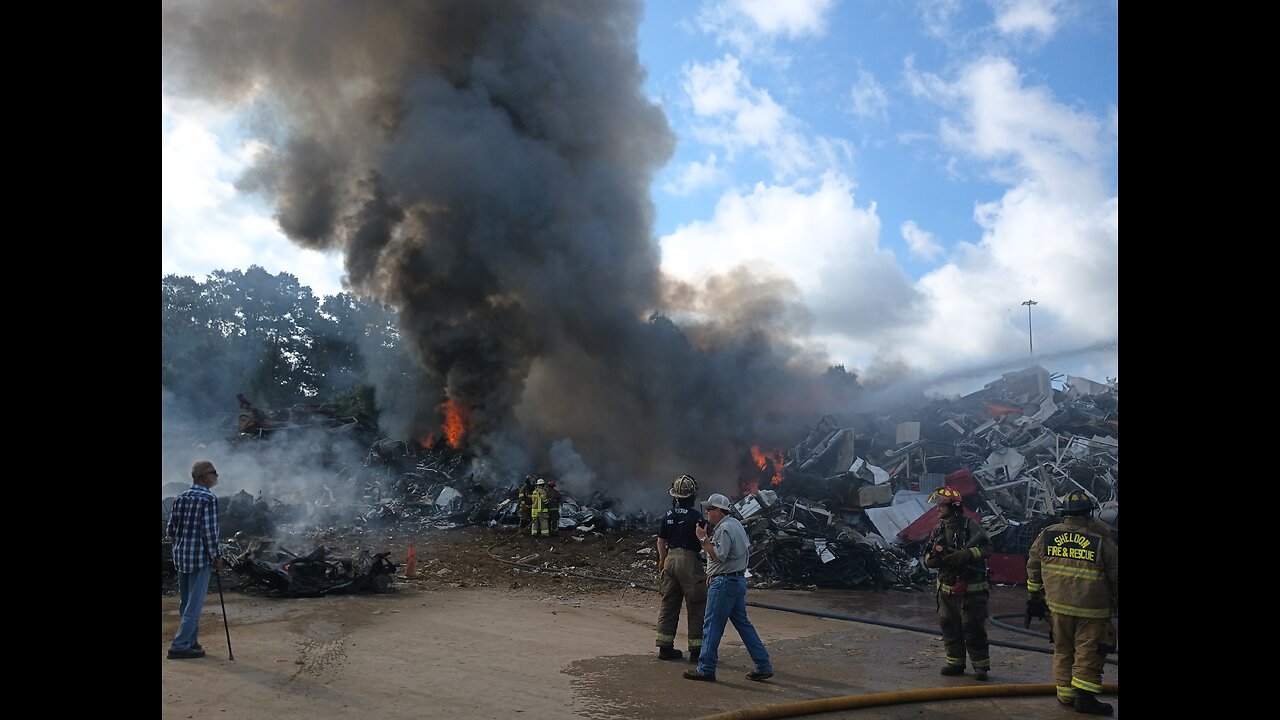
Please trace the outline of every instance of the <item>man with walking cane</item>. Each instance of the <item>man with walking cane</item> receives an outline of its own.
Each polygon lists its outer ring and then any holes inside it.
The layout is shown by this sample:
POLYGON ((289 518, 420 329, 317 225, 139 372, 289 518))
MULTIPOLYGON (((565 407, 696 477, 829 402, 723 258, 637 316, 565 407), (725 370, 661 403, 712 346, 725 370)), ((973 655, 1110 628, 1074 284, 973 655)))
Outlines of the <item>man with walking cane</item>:
MULTIPOLYGON (((211 570, 220 570, 222 564, 218 546, 219 526, 217 499, 210 489, 218 483, 218 474, 210 460, 200 460, 192 466, 193 486, 177 497, 173 505, 166 528, 166 535, 173 543, 173 558, 179 581, 181 619, 178 631, 168 650, 168 659, 202 658, 206 654, 198 641, 199 623, 209 586, 211 570)), ((229 633, 228 629, 228 647, 230 652, 229 633)))

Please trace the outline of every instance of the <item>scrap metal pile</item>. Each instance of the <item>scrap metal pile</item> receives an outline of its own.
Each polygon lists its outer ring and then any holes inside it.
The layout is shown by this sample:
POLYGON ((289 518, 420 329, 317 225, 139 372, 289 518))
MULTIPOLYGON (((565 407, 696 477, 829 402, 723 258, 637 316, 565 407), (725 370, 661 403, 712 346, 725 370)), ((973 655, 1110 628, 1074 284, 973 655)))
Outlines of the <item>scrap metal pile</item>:
POLYGON ((397 566, 388 560, 389 552, 374 554, 362 550, 353 558, 331 557, 329 548, 322 544, 303 557, 285 549, 272 547, 271 543, 254 543, 242 550, 234 543, 223 543, 222 552, 235 572, 248 583, 264 587, 272 594, 291 597, 315 597, 364 591, 383 592, 390 591, 397 566))
POLYGON ((1078 488, 1093 496, 1101 506, 1100 518, 1111 524, 1118 540, 1118 384, 1105 385, 1075 377, 1055 378, 1035 365, 987 384, 982 390, 956 400, 940 401, 901 416, 858 416, 845 426, 826 416, 805 439, 783 455, 760 464, 763 476, 772 478, 767 489, 757 490, 755 477, 743 484, 747 494, 736 506, 752 537, 751 569, 759 586, 888 587, 922 587, 930 577, 921 560, 921 542, 939 519, 927 500, 929 493, 945 484, 959 489, 992 538, 997 555, 990 562, 995 582, 1024 582, 1025 554, 1039 530, 1053 521, 1057 499, 1078 488), (1062 390, 1051 386, 1054 379, 1062 381, 1062 390))

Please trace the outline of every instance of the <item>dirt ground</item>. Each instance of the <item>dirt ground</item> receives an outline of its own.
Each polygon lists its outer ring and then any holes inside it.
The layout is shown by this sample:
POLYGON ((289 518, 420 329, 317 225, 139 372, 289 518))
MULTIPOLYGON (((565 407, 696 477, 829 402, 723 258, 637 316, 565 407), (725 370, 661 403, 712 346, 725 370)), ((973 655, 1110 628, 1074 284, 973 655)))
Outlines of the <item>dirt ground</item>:
MULTIPOLYGON (((689 663, 657 660, 653 640, 658 601, 653 554, 639 552, 654 545, 648 535, 565 537, 536 542, 505 528, 474 527, 415 534, 418 578, 398 578, 393 592, 297 599, 270 597, 224 572, 223 593, 234 661, 230 661, 217 588, 208 595, 199 638, 208 656, 194 660, 165 660, 165 652, 177 628, 178 596, 162 587, 162 713, 165 718, 221 718, 279 720, 358 717, 545 718, 625 718, 668 720, 789 702, 910 689, 1052 682, 1051 654, 994 645, 992 682, 938 675, 944 656, 940 635, 756 607, 747 609, 771 654, 776 676, 763 684, 744 679, 752 664, 732 627, 722 641, 717 683, 695 683, 680 676, 689 663), (601 577, 628 578, 634 583, 600 581, 601 577)), ((748 602, 935 628, 933 593, 859 590, 751 590, 748 602)), ((1049 694, 1043 696, 932 701, 822 714, 829 718, 1060 718, 1068 715, 1049 694)), ((289 549, 306 553, 321 541, 335 548, 355 542, 376 552, 391 550, 402 575, 407 536, 391 534, 356 541, 302 537, 289 549)), ((992 615, 1022 612, 1025 592, 1022 587, 996 587, 991 602, 992 615)), ((1048 648, 1045 641, 992 626, 990 639, 1048 648)), ((1118 666, 1108 665, 1103 682, 1118 683, 1118 666)), ((676 647, 683 647, 687 620, 682 617, 676 647)), ((1104 698, 1119 712, 1117 695, 1104 698)))

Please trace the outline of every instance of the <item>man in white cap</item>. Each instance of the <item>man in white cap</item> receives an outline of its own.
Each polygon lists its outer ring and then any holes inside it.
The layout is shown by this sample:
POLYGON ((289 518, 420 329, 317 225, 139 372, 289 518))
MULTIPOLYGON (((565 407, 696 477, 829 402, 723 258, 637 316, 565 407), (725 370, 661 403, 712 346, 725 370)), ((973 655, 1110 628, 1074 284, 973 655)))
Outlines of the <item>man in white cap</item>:
POLYGON ((746 587, 744 574, 748 564, 750 545, 748 535, 739 521, 729 514, 732 506, 726 495, 715 493, 702 503, 708 519, 715 526, 711 536, 701 524, 695 533, 708 558, 707 564, 708 590, 703 625, 703 642, 696 669, 683 672, 683 676, 691 680, 714 681, 718 654, 718 646, 727 622, 732 621, 754 663, 754 670, 746 675, 749 680, 762 681, 774 676, 768 652, 754 627, 747 616, 745 599, 746 587))

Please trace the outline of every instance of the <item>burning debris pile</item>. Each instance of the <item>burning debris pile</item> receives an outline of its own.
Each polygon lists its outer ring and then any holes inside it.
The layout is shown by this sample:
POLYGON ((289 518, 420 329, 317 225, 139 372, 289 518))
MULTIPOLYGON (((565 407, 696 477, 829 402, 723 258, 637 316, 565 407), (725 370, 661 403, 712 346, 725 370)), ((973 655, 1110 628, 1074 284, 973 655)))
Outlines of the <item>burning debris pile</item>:
MULTIPOLYGON (((893 415, 855 415, 843 422, 824 416, 807 436, 788 451, 754 448, 739 477, 740 496, 734 508, 752 539, 750 567, 756 587, 925 588, 932 577, 921 561, 921 542, 939 520, 926 498, 944 484, 957 489, 991 536, 996 552, 989 562, 993 582, 1023 583, 1026 551, 1039 530, 1052 521, 1057 499, 1078 488, 1096 499, 1118 538, 1118 386, 1073 377, 1057 378, 1038 366, 1007 374, 968 396, 893 415)), ((241 491, 218 499, 224 537, 268 538, 287 528, 303 528, 312 540, 330 542, 387 532, 414 533, 476 525, 519 526, 518 484, 489 476, 458 438, 414 442, 382 438, 371 443, 363 458, 329 464, 330 478, 309 496, 289 502, 241 491)), ((351 561, 330 561, 322 545, 306 557, 260 545, 241 551, 232 566, 251 580, 287 595, 377 589, 388 553, 351 561)), ((657 517, 645 511, 628 512, 598 489, 589 497, 562 496, 559 531, 579 539, 590 533, 649 534, 657 517)), ((268 438, 257 423, 241 428, 268 438)), ((163 500, 164 518, 173 500, 163 500)))
POLYGON ((1035 366, 1005 375, 973 394, 913 412, 909 420, 892 416, 862 417, 844 427, 830 417, 824 418, 806 438, 786 453, 752 450, 758 472, 747 472, 740 484, 747 494, 736 507, 752 537, 751 569, 762 586, 911 587, 929 579, 919 559, 920 543, 939 520, 926 497, 943 484, 958 489, 992 538, 997 553, 989 562, 995 582, 1024 582, 1025 554, 1037 532, 1052 521, 1057 499, 1078 488, 1095 498, 1103 509, 1098 515, 1118 532, 1118 386, 1067 376, 1062 390, 1053 389, 1049 372, 1035 366))

